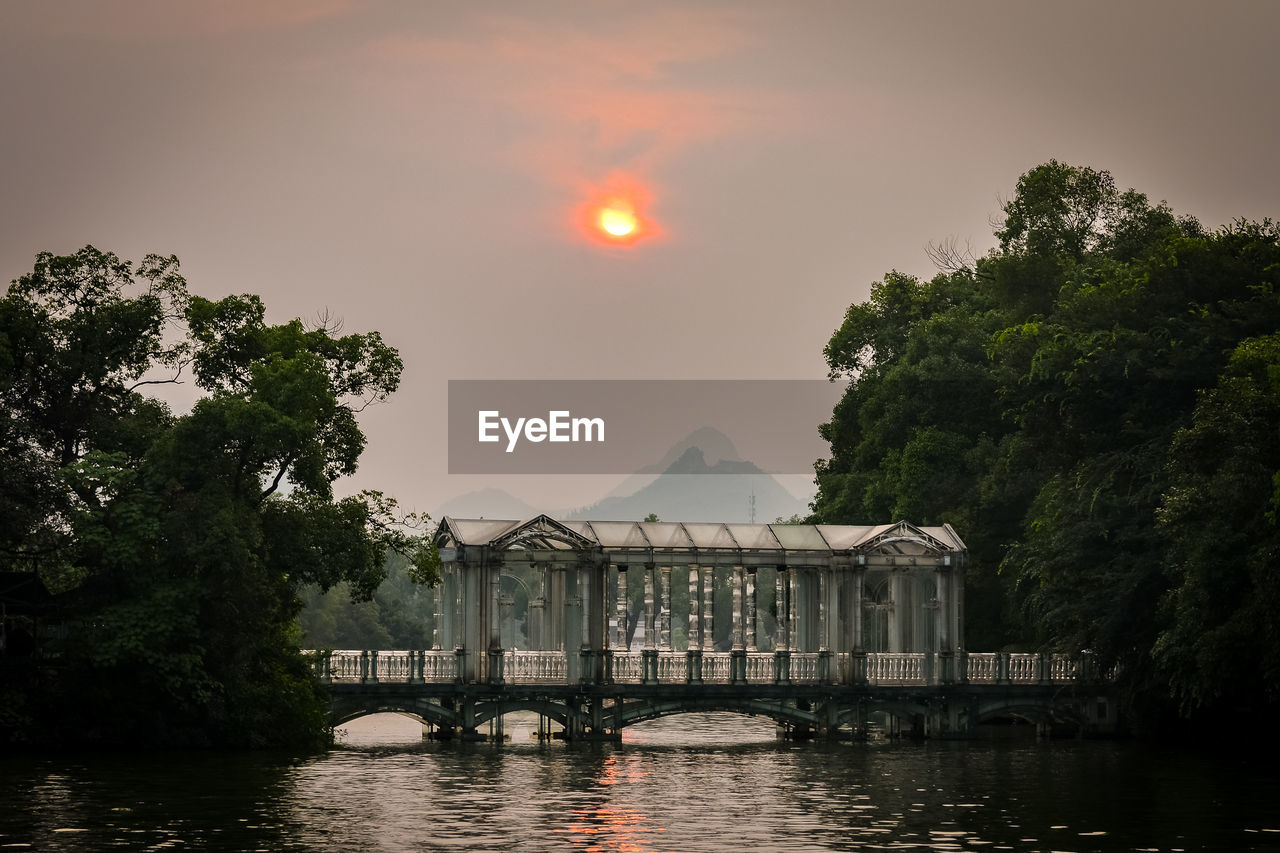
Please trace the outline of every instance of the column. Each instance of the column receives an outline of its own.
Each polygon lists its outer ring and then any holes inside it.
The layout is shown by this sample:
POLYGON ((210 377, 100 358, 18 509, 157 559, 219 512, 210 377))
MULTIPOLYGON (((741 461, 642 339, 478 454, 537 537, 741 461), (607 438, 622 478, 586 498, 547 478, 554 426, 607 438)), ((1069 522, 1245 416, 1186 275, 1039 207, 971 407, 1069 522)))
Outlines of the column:
POLYGON ((628 627, 628 580, 627 569, 625 565, 619 565, 617 569, 616 582, 616 611, 617 637, 615 647, 616 651, 625 652, 629 650, 627 641, 628 627))
POLYGON ((701 607, 700 580, 700 569, 695 565, 690 565, 688 578, 689 594, 689 613, 687 645, 688 650, 696 650, 701 648, 702 640, 700 632, 699 611, 701 607))
POLYGON ((937 607, 936 613, 937 651, 942 652, 948 652, 952 650, 952 645, 950 633, 951 613, 949 605, 949 599, 948 588, 950 579, 948 573, 941 567, 935 571, 935 576, 937 607))
POLYGON ((789 651, 790 647, 789 572, 783 567, 778 567, 776 572, 775 595, 776 627, 776 637, 775 644, 777 649, 783 651, 789 651))
POLYGON ((800 632, 801 627, 798 623, 797 616, 799 611, 800 585, 799 569, 789 569, 788 573, 788 624, 790 639, 790 650, 805 651, 800 632))
POLYGON ((863 607, 865 583, 865 570, 864 566, 858 566, 853 572, 852 578, 851 607, 850 619, 851 625, 851 641, 850 648, 855 652, 864 652, 864 644, 863 607))
POLYGON ((563 580, 563 621, 559 647, 565 651, 567 682, 576 683, 581 677, 580 657, 583 622, 583 609, 582 592, 579 582, 579 569, 576 563, 563 565, 560 575, 563 580))
POLYGON ((889 589, 890 607, 888 611, 888 652, 893 653, 901 653, 906 651, 904 645, 907 617, 903 574, 895 569, 889 577, 889 589))
POLYGON ((752 567, 748 569, 746 581, 747 585, 746 591, 747 595, 746 638, 746 647, 749 652, 757 651, 757 604, 756 569, 752 567))
POLYGON ((659 621, 657 642, 660 649, 671 649, 671 566, 663 566, 659 571, 659 621))
POLYGON ((646 563, 645 572, 645 631, 644 650, 656 649, 657 631, 657 624, 655 608, 655 565, 646 563))
POLYGON ((702 684, 702 649, 704 641, 704 628, 699 617, 703 599, 700 567, 690 564, 689 569, 689 622, 687 652, 687 682, 693 684, 702 684))
MULTIPOLYGON (((850 611, 849 620, 851 624, 850 647, 852 651, 851 682, 855 684, 865 684, 867 679, 866 654, 864 645, 863 602, 865 583, 865 567, 860 565, 853 570, 851 579, 850 611)), ((861 737, 866 737, 865 708, 861 708, 862 720, 861 737)), ((855 726, 855 735, 860 730, 855 726)))
POLYGON ((703 650, 709 652, 714 651, 714 632, 713 609, 715 585, 714 580, 714 567, 701 567, 703 592, 703 611, 702 626, 703 650))
POLYGON ((829 579, 830 569, 822 568, 817 571, 818 624, 817 637, 818 651, 830 651, 828 632, 828 592, 830 585, 829 579))
POLYGON ((501 560, 491 556, 488 562, 487 616, 488 630, 486 677, 489 683, 499 684, 503 682, 503 650, 501 640, 501 560))
POLYGON ((732 587, 733 601, 731 627, 732 649, 736 651, 745 649, 743 615, 745 601, 744 589, 745 583, 743 566, 733 566, 732 571, 732 587))

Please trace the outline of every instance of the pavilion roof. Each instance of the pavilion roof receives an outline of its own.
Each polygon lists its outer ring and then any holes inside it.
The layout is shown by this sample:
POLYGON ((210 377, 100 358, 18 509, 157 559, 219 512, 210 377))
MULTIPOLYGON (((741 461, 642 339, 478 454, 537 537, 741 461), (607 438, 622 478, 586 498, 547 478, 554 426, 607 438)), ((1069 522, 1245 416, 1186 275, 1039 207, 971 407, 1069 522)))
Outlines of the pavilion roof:
POLYGON ((966 551, 964 543, 950 525, 918 527, 907 522, 873 525, 753 524, 690 522, 646 522, 579 520, 559 521, 543 514, 526 520, 509 520, 444 518, 436 531, 435 542, 442 547, 488 546, 497 549, 528 548, 559 550, 583 550, 597 547, 610 552, 644 551, 653 553, 734 552, 766 556, 772 553, 854 554, 861 553, 950 553, 966 551))

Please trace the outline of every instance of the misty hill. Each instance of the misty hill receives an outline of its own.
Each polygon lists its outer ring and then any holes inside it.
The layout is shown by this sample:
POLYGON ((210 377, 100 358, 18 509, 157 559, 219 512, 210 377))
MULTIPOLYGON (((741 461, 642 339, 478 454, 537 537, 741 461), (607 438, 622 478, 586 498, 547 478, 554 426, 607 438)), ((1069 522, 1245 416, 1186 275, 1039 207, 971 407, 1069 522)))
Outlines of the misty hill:
POLYGON ((650 513, 655 513, 664 520, 744 523, 750 521, 750 495, 755 493, 755 521, 771 522, 776 518, 808 513, 808 508, 775 480, 752 463, 736 459, 719 459, 709 466, 700 446, 687 446, 656 479, 630 495, 611 495, 592 505, 568 514, 568 519, 640 520, 650 513))
POLYGON ((441 506, 432 516, 437 521, 447 516, 463 518, 518 519, 532 518, 543 511, 501 489, 489 487, 459 495, 451 499, 441 506))

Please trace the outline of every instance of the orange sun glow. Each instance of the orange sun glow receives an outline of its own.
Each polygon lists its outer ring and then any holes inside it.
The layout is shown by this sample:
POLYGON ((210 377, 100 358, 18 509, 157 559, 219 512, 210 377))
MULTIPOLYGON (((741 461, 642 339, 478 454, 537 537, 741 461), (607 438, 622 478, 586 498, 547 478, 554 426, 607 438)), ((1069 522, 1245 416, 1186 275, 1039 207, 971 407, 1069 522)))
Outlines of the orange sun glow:
POLYGON ((642 239, 657 236, 658 229, 646 210, 651 198, 650 194, 639 181, 629 176, 613 175, 604 184, 589 189, 586 202, 578 211, 579 231, 591 241, 601 245, 631 247, 642 239))

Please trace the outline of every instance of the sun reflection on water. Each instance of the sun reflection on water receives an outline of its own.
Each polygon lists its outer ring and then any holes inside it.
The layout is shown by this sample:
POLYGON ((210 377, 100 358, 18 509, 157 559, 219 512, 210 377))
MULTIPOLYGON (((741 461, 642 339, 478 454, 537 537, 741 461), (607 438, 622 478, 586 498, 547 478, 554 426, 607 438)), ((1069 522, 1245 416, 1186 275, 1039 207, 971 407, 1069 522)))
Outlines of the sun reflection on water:
MULTIPOLYGON (((608 804, 590 808, 572 809, 570 822, 566 828, 555 830, 555 834, 562 835, 570 848, 588 851, 618 851, 622 853, 657 853, 659 848, 652 846, 652 835, 666 832, 666 827, 654 825, 647 815, 633 808, 616 804, 608 804)), ((640 756, 626 756, 610 755, 603 762, 597 783, 602 786, 613 787, 636 782, 651 775, 640 756)))

